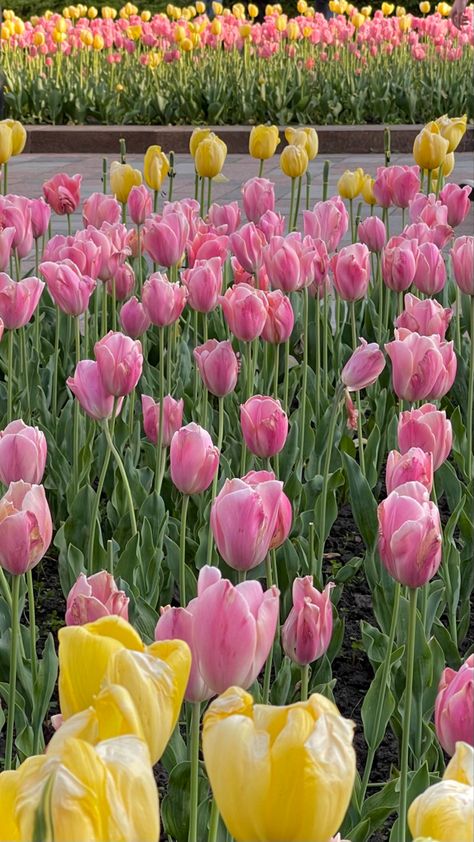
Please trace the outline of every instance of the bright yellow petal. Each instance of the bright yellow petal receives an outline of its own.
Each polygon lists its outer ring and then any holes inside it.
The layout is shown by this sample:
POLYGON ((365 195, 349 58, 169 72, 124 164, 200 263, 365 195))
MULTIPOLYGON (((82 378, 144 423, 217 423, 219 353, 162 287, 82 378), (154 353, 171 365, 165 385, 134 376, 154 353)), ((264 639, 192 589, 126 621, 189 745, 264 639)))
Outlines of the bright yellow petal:
POLYGON ((474 818, 474 801, 471 787, 453 780, 445 780, 430 787, 413 801, 408 812, 408 825, 413 836, 431 836, 440 842, 472 842, 473 838, 474 818))
POLYGON ((18 772, 14 771, 7 771, 0 774, 0 842, 21 842, 20 832, 16 818, 16 801, 18 789, 19 777, 18 772))

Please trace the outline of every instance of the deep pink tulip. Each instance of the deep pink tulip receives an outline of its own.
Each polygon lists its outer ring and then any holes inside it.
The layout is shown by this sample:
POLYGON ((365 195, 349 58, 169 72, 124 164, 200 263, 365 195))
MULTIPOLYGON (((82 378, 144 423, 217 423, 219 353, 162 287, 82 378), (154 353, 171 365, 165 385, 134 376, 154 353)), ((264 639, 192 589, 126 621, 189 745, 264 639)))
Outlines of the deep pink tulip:
POLYGON ((389 208, 392 203, 392 167, 378 167, 376 177, 373 186, 373 192, 379 206, 383 208, 389 208))
POLYGON ((12 243, 12 247, 17 253, 20 259, 28 256, 33 246, 33 234, 31 218, 31 200, 23 196, 9 194, 6 196, 0 196, 0 228, 14 227, 15 231, 12 243))
POLYGON ((440 411, 432 404, 423 404, 419 409, 402 412, 399 418, 397 434, 399 448, 402 454, 407 453, 413 447, 419 448, 426 452, 433 453, 433 468, 435 472, 448 457, 451 451, 452 443, 452 428, 450 420, 446 416, 445 411, 440 411))
POLYGON ((429 298, 421 300, 409 293, 405 295, 404 302, 405 308, 395 321, 395 327, 402 328, 427 336, 434 334, 438 334, 441 340, 443 340, 451 320, 453 311, 449 308, 444 308, 434 299, 429 298))
POLYGON ((240 225, 241 221, 241 215, 238 203, 236 201, 223 205, 213 203, 209 209, 208 217, 211 224, 223 234, 229 235, 235 232, 240 225))
POLYGON ((9 267, 10 259, 12 252, 12 246, 15 234, 15 230, 12 226, 8 228, 0 229, 0 272, 4 272, 9 267))
POLYGON ((392 204, 399 208, 407 208, 410 202, 415 196, 420 188, 420 171, 418 166, 391 166, 391 180, 392 204))
POLYGON ((211 339, 202 345, 195 348, 193 352, 194 358, 203 382, 207 390, 217 397, 223 397, 234 390, 238 379, 239 366, 237 357, 229 340, 219 342, 215 339, 211 339))
POLYGON ((251 222, 244 225, 237 231, 230 235, 229 240, 233 252, 241 266, 249 273, 255 274, 262 264, 263 258, 263 249, 266 242, 265 237, 262 231, 256 227, 254 223, 251 222))
POLYGON ((191 308, 202 313, 208 313, 215 309, 217 305, 219 296, 222 291, 222 284, 223 280, 222 271, 222 263, 219 257, 214 257, 208 260, 199 260, 195 262, 192 268, 189 268, 181 273, 181 279, 188 292, 188 302, 191 308))
POLYGON ((267 243, 269 243, 274 236, 282 236, 285 228, 285 217, 273 211, 267 210, 261 217, 258 223, 257 227, 263 234, 267 243))
POLYGON ((474 236, 462 236, 455 240, 450 254, 452 262, 455 281, 461 291, 467 295, 474 296, 474 236))
MULTIPOLYGON (((429 337, 410 332, 404 329, 396 329, 395 334, 395 340, 384 346, 392 362, 392 380, 394 390, 398 397, 411 402, 425 399, 429 397, 440 397, 439 393, 441 385, 451 387, 456 371, 450 352, 445 361, 440 340, 436 334, 429 337), (449 371, 446 364, 449 362, 449 371)), ((442 343, 450 346, 448 352, 452 350, 452 343, 442 343)))
MULTIPOLYGON (((83 360, 77 364, 74 376, 67 379, 66 384, 73 393, 84 411, 95 420, 99 421, 111 418, 114 408, 114 396, 105 389, 97 361, 83 360)), ((123 399, 118 400, 116 410, 116 416, 121 411, 123 399)))
POLYGON ((244 211, 249 222, 257 223, 266 211, 275 211, 275 200, 274 185, 269 179, 254 177, 244 183, 242 190, 244 211))
POLYGON ((76 211, 80 203, 80 192, 82 179, 82 175, 77 174, 71 177, 64 173, 60 173, 43 183, 43 193, 46 200, 56 214, 60 215, 71 214, 76 211))
POLYGON ((151 215, 153 209, 152 202, 152 197, 146 186, 142 184, 133 186, 128 196, 127 203, 128 212, 132 221, 136 225, 142 225, 145 221, 147 217, 151 215))
POLYGON ((436 199, 434 192, 427 195, 420 192, 413 199, 409 204, 409 218, 411 223, 417 223, 424 222, 431 228, 437 225, 448 225, 448 211, 446 205, 441 201, 436 199))
MULTIPOLYGON (((165 395, 163 402, 163 422, 162 447, 169 447, 174 433, 181 428, 182 424, 184 404, 183 399, 176 400, 170 395, 165 395)), ((152 397, 145 395, 141 395, 144 430, 148 440, 157 445, 159 438, 160 406, 160 402, 155 402, 152 397)))
POLYGON ((263 251, 263 258, 266 271, 272 288, 281 290, 286 293, 298 290, 304 286, 305 278, 303 273, 297 239, 298 235, 290 235, 286 237, 273 237, 263 251))
POLYGON ((37 427, 26 426, 22 420, 14 420, 6 426, 4 430, 0 432, 0 481, 5 485, 21 480, 28 483, 37 484, 41 483, 44 473, 47 455, 47 443, 44 433, 37 427))
POLYGON ((224 296, 219 297, 225 319, 230 331, 239 339, 243 341, 250 341, 261 335, 265 325, 268 306, 267 299, 263 291, 257 290, 245 283, 240 283, 227 289, 224 296))
POLYGON ((45 235, 48 229, 51 215, 51 208, 45 201, 43 198, 30 200, 31 222, 33 237, 35 240, 45 235))
POLYGON ((234 478, 226 481, 212 504, 210 522, 217 548, 224 561, 234 569, 247 571, 254 568, 264 560, 271 545, 277 526, 283 483, 273 479, 252 485, 242 479, 234 478))
POLYGON ((162 266, 171 267, 179 264, 183 256, 189 232, 189 224, 184 214, 172 212, 162 216, 153 215, 146 221, 143 231, 143 248, 153 261, 162 266))
MULTIPOLYGON (((293 519, 292 503, 282 489, 281 492, 275 529, 270 544, 270 549, 275 549, 281 546, 285 542, 289 535, 291 530, 293 519)), ((276 479, 274 472, 262 470, 263 471, 250 471, 241 479, 252 487, 257 487, 263 482, 271 481, 276 479)))
POLYGON ((360 338, 361 343, 352 354, 341 372, 341 379, 343 383, 349 391, 358 391, 369 386, 374 384, 385 367, 385 359, 383 353, 376 342, 368 344, 363 338, 360 338))
POLYGON ((443 248, 453 235, 453 229, 448 224, 437 224, 431 227, 424 222, 418 222, 405 227, 400 236, 406 239, 417 240, 418 244, 429 242, 435 244, 439 249, 443 248))
POLYGON ((75 317, 85 312, 88 308, 90 298, 96 286, 96 281, 89 277, 82 275, 75 264, 70 259, 59 262, 44 262, 40 264, 40 271, 46 281, 48 290, 55 304, 66 314, 75 317))
POLYGON ((338 195, 328 200, 315 204, 313 211, 303 211, 304 227, 304 234, 310 236, 314 239, 320 239, 324 241, 329 252, 334 251, 339 245, 348 229, 349 221, 349 217, 343 201, 338 195))
POLYGON ((94 192, 84 201, 82 209, 82 219, 84 227, 93 226, 99 230, 104 222, 107 222, 113 225, 120 222, 121 218, 121 206, 114 196, 98 192, 94 192))
POLYGON ((352 245, 344 247, 331 258, 330 265, 333 274, 335 287, 338 294, 344 301, 358 301, 366 295, 370 279, 370 254, 366 244, 357 243, 352 245))
POLYGON ((406 587, 415 588, 425 585, 436 573, 441 562, 442 550, 442 539, 439 513, 435 504, 429 501, 429 493, 420 482, 408 482, 392 491, 386 499, 379 504, 378 509, 379 537, 378 544, 381 561, 394 579, 406 587))
POLYGON ((172 481, 179 491, 187 495, 201 493, 209 487, 218 469, 219 461, 219 450, 213 444, 209 433, 197 424, 193 422, 180 428, 173 436, 170 449, 170 472, 172 481))
POLYGON ((388 494, 401 485, 414 481, 419 482, 431 493, 433 482, 433 456, 431 452, 426 452, 418 447, 412 447, 403 454, 395 450, 390 451, 388 455, 386 467, 386 486, 388 494))
POLYGON ((330 596, 334 583, 328 583, 321 594, 313 585, 313 575, 294 579, 292 589, 293 605, 281 631, 283 651, 292 661, 300 666, 306 666, 321 657, 327 650, 331 640, 333 628, 332 606, 330 596))
POLYGON ((162 327, 174 324, 179 318, 184 308, 187 298, 187 291, 185 287, 177 283, 170 283, 165 275, 158 273, 154 273, 148 278, 143 287, 142 296, 142 300, 143 306, 152 324, 162 327))
POLYGON ((199 230, 192 240, 188 242, 187 247, 188 265, 192 268, 198 260, 209 260, 213 258, 218 257, 223 265, 227 257, 229 246, 229 238, 227 235, 217 234, 210 231, 203 233, 199 230))
POLYGON ((442 674, 435 703, 435 727, 438 740, 445 752, 451 756, 455 753, 456 742, 464 742, 474 746, 474 654, 471 654, 457 671, 447 667, 442 674))
POLYGON ((88 577, 81 573, 68 594, 65 619, 66 625, 82 625, 93 622, 102 617, 116 615, 128 621, 128 611, 129 599, 124 591, 119 590, 112 575, 108 571, 103 570, 88 577))
POLYGON ((94 352, 102 380, 107 391, 116 397, 123 397, 131 393, 136 386, 142 374, 143 364, 142 346, 140 340, 134 340, 120 332, 110 332, 95 344, 94 352))
POLYGON ((384 223, 379 217, 373 216, 369 216, 361 222, 358 227, 358 238, 360 242, 365 244, 371 252, 377 253, 381 252, 386 243, 386 231, 384 223))
POLYGON ((401 292, 407 290, 412 284, 416 269, 416 258, 418 251, 418 245, 416 240, 410 239, 406 239, 400 236, 395 236, 390 238, 382 254, 382 274, 384 282, 388 288, 396 292, 401 292))
POLYGON ((447 208, 447 222, 449 226, 455 227, 461 224, 468 215, 470 210, 470 195, 472 191, 471 187, 467 185, 461 188, 460 186, 454 183, 449 183, 444 186, 439 195, 440 200, 447 208))
POLYGON ((45 285, 42 281, 35 277, 27 277, 15 283, 6 273, 0 273, 0 316, 6 329, 16 329, 25 326, 31 318, 37 306, 45 285))
POLYGON ((134 339, 138 339, 147 331, 151 324, 151 322, 141 302, 133 295, 122 307, 120 311, 120 323, 124 333, 134 339))
POLYGON ((413 280, 414 285, 423 293, 429 295, 433 295, 439 292, 443 289, 446 282, 446 269, 442 254, 436 245, 432 243, 425 243, 418 246, 416 261, 416 268, 413 280))
POLYGON ((285 445, 288 432, 288 418, 281 405, 280 401, 270 397, 255 395, 248 399, 240 408, 242 434, 246 445, 250 452, 262 458, 267 458, 275 455, 281 451, 285 445))
POLYGON ((10 484, 7 493, 0 499, 0 566, 13 576, 24 574, 33 568, 41 559, 49 548, 52 537, 52 520, 44 489, 42 485, 17 481, 10 484))
POLYGON ((292 305, 290 299, 279 290, 266 293, 268 307, 265 324, 261 335, 264 340, 273 344, 279 344, 287 341, 291 335, 294 325, 294 314, 292 305))
POLYGON ((134 289, 136 280, 134 271, 131 265, 127 261, 117 268, 112 278, 107 280, 106 282, 107 291, 109 295, 113 295, 114 285, 115 287, 115 297, 117 301, 124 301, 130 296, 134 289))

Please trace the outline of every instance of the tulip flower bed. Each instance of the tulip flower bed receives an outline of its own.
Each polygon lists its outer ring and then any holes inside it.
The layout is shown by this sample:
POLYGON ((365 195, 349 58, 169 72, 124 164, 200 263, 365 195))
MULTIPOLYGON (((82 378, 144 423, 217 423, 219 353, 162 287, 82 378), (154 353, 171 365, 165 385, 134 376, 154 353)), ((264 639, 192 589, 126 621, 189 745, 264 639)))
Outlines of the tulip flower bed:
POLYGON ((467 26, 459 32, 448 18, 451 6, 440 2, 435 14, 417 17, 387 3, 371 17, 371 6, 361 8, 331 0, 332 11, 340 13, 327 20, 302 0, 297 18, 288 19, 278 6, 267 6, 263 22, 254 22, 259 9, 250 4, 247 21, 245 6, 236 3, 231 11, 214 2, 215 17, 208 19, 203 2, 187 8, 168 7, 169 15, 144 13, 128 3, 115 20, 110 15, 115 11, 104 7, 102 18, 86 7, 66 7, 63 15, 48 13, 25 22, 7 10, 1 30, 2 68, 5 75, 5 99, 8 116, 31 123, 251 124, 270 120, 279 124, 307 122, 311 124, 404 123, 429 120, 432 113, 473 113, 471 74, 473 55, 472 13, 468 10, 467 26))
MULTIPOLYGON (((414 145, 415 166, 380 166, 374 180, 359 170, 341 175, 337 195, 328 197, 326 166, 322 200, 312 206, 302 180, 318 150, 312 128, 289 129, 279 165, 291 181, 291 206, 286 219, 277 210, 273 183, 251 172, 242 188, 242 202, 212 203, 212 185, 225 166, 226 145, 207 129, 196 129, 190 142, 196 170, 195 197, 173 201, 174 170, 159 146, 147 149, 142 172, 127 163, 125 147, 94 194, 81 197, 81 175, 58 174, 44 183, 42 198, 8 194, 8 178, 26 139, 22 125, 0 122, 3 194, 0 198, 0 483, 0 759, 0 841, 253 842, 410 842, 473 842, 474 633, 470 611, 473 549, 474 237, 456 233, 470 212, 470 188, 446 182, 466 119, 442 117, 423 128, 414 145), (69 235, 57 234, 59 217, 67 217, 69 235), (400 208, 396 231, 388 209, 400 208)), ((250 147, 262 170, 279 137, 275 127, 258 126, 250 147)))

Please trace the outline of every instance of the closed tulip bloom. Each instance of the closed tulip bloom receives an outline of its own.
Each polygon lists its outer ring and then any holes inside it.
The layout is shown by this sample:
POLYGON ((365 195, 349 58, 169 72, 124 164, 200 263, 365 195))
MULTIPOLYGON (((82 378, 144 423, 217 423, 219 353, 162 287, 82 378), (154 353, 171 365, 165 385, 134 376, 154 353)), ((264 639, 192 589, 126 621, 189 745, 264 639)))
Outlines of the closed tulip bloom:
POLYGON ((224 205, 212 204, 209 209, 208 218, 210 222, 215 228, 222 229, 222 233, 229 235, 235 232, 240 225, 241 219, 241 215, 238 203, 235 201, 224 205))
POLYGON ((264 340, 273 344, 279 344, 287 341, 291 335, 294 325, 294 314, 290 299, 279 290, 266 293, 267 298, 268 308, 265 325, 261 335, 264 340))
POLYGON ((218 469, 219 461, 219 449, 213 445, 212 440, 208 432, 194 422, 180 428, 173 436, 170 449, 170 471, 172 481, 179 491, 187 495, 201 493, 209 487, 218 469))
POLYGON ((402 292, 409 288, 413 281, 416 270, 416 259, 418 251, 418 244, 416 240, 412 239, 406 239, 401 236, 391 237, 382 253, 382 274, 384 282, 388 288, 396 292, 402 292))
POLYGON ((203 734, 204 760, 216 802, 226 826, 237 842, 309 842, 326 842, 341 824, 350 801, 355 775, 355 754, 352 747, 353 723, 341 717, 335 705, 321 695, 313 694, 307 701, 280 707, 254 705, 252 697, 240 688, 233 686, 210 705, 204 717, 203 734), (241 799, 235 799, 235 792, 241 793, 241 799))
POLYGON ((12 133, 12 156, 17 156, 22 153, 26 144, 27 137, 27 133, 25 128, 19 121, 11 119, 8 119, 1 121, 0 125, 7 125, 10 129, 12 133))
POLYGON ((227 145, 218 137, 213 132, 198 144, 194 157, 194 160, 197 173, 204 178, 214 178, 222 171, 225 161, 227 153, 227 145))
POLYGON ((38 484, 42 482, 47 456, 47 444, 45 435, 39 428, 25 425, 22 420, 14 420, 7 425, 4 430, 0 432, 0 482, 7 486, 12 482, 22 480, 27 483, 38 484))
POLYGON ((453 230, 448 224, 437 224, 430 228, 425 222, 418 222, 405 227, 400 236, 405 239, 416 240, 420 244, 426 242, 434 243, 439 249, 443 248, 453 235, 453 230))
POLYGON ((246 445, 253 454, 263 458, 268 458, 275 455, 281 451, 285 445, 288 432, 288 418, 281 406, 280 401, 272 398, 259 395, 255 395, 248 399, 240 408, 242 433, 246 445))
POLYGON ((364 174, 360 193, 365 202, 369 205, 373 206, 377 204, 377 200, 375 196, 373 188, 375 183, 375 179, 368 174, 364 174))
POLYGON ((82 176, 78 174, 72 177, 70 177, 63 173, 59 173, 47 181, 43 185, 43 193, 46 201, 51 207, 56 214, 61 215, 70 214, 75 212, 79 206, 80 202, 80 192, 82 176))
POLYGON ((423 170, 435 170, 442 164, 449 150, 449 143, 441 134, 438 126, 432 122, 422 129, 415 139, 413 149, 413 156, 417 165, 423 170))
POLYGON ((211 134, 211 130, 206 127, 198 127, 193 130, 190 139, 189 144, 189 148, 190 154, 194 157, 196 153, 197 148, 201 141, 207 138, 211 134))
POLYGON ((282 236, 285 228, 285 217, 273 211, 266 211, 259 220, 258 225, 259 230, 263 233, 267 243, 269 243, 273 236, 282 236))
POLYGON ((119 590, 112 575, 105 570, 88 577, 81 573, 67 596, 67 603, 65 619, 66 625, 83 625, 96 620, 103 616, 116 615, 128 621, 128 609, 129 599, 123 591, 119 590))
POLYGON ((208 313, 215 309, 217 305, 219 297, 222 291, 222 263, 219 257, 214 257, 208 260, 197 260, 192 267, 185 270, 181 273, 181 279, 188 292, 188 303, 192 309, 202 313, 208 313))
POLYGON ((95 192, 84 201, 82 209, 82 220, 85 228, 90 225, 100 229, 104 221, 113 225, 120 222, 121 218, 121 210, 119 202, 112 196, 106 194, 95 192))
POLYGON ((262 231, 257 228, 253 222, 246 224, 233 234, 229 238, 232 251, 243 268, 250 273, 256 273, 262 264, 263 254, 263 249, 265 245, 265 237, 262 231))
POLYGON ((177 283, 170 283, 166 277, 160 273, 154 273, 148 279, 143 286, 142 297, 142 301, 144 309, 152 324, 163 327, 173 324, 178 320, 184 308, 187 297, 187 291, 185 287, 177 283))
POLYGON ((441 191, 439 195, 440 199, 447 208, 447 222, 451 227, 455 227, 462 223, 469 213, 471 204, 470 197, 472 190, 471 186, 465 185, 462 189, 459 185, 452 183, 448 183, 441 191))
POLYGON ((271 545, 278 522, 280 500, 283 484, 273 479, 252 485, 242 479, 225 480, 224 485, 212 504, 210 523, 218 551, 228 565, 237 570, 249 570, 259 565, 265 558, 271 545))
POLYGON ((391 166, 391 182, 392 204, 399 208, 407 208, 412 200, 420 189, 420 171, 418 166, 391 166))
POLYGON ((147 331, 151 324, 151 322, 141 302, 133 295, 121 308, 119 317, 121 326, 124 333, 134 339, 138 339, 147 331))
POLYGON ((275 211, 275 201, 274 184, 267 179, 261 178, 253 178, 244 183, 242 188, 243 204, 245 213, 249 222, 258 223, 262 215, 267 211, 275 211))
POLYGON ((331 640, 333 625, 331 600, 330 593, 335 583, 329 583, 322 593, 313 587, 313 577, 310 575, 294 579, 292 591, 293 606, 282 628, 282 643, 285 654, 294 662, 301 666, 307 665, 319 658, 327 651, 331 640))
POLYGON ((106 282, 107 294, 112 295, 115 286, 115 295, 116 301, 122 301, 128 298, 134 289, 135 285, 135 274, 132 266, 128 263, 123 263, 115 272, 113 278, 108 279, 106 282))
MULTIPOLYGON (((275 529, 270 544, 270 549, 274 549, 279 547, 285 542, 289 535, 291 530, 293 519, 293 514, 291 502, 285 493, 281 491, 279 503, 277 519, 275 529)), ((272 471, 250 471, 241 479, 246 483, 252 487, 258 487, 261 483, 277 479, 272 471)))
POLYGON ((373 184, 373 192, 378 205, 383 208, 387 208, 391 206, 392 202, 392 167, 379 167, 377 170, 377 174, 373 184))
MULTIPOLYGON (((67 379, 66 384, 78 400, 83 410, 93 419, 99 421, 111 418, 114 408, 114 397, 106 388, 101 377, 98 362, 90 360, 82 360, 77 364, 74 376, 67 379)), ((121 398, 117 403, 116 416, 120 412, 123 402, 121 398)))
POLYGON ((165 177, 168 175, 170 167, 169 162, 167 157, 159 145, 153 145, 147 148, 144 158, 144 179, 149 188, 155 191, 160 190, 165 177))
POLYGON ((405 295, 404 302, 405 308, 395 321, 396 328, 404 328, 410 331, 419 333, 421 335, 430 336, 436 333, 443 340, 450 323, 453 311, 449 308, 444 308, 434 299, 428 298, 422 301, 409 293, 405 295))
POLYGON ((344 203, 340 197, 337 196, 323 202, 316 203, 312 211, 303 211, 304 227, 304 234, 310 236, 314 239, 320 239, 325 242, 328 251, 330 252, 336 249, 346 233, 348 229, 349 221, 349 216, 345 207, 344 203))
POLYGON ((467 295, 474 296, 474 236, 464 236, 456 239, 450 252, 453 268, 454 278, 460 290, 467 295))
MULTIPOLYGON (((174 434, 182 425, 184 403, 183 399, 176 400, 170 395, 166 395, 163 400, 163 422, 162 447, 169 447, 174 434)), ((159 438, 160 408, 160 403, 154 401, 152 397, 143 394, 141 397, 143 417, 143 424, 145 433, 149 441, 157 445, 159 438)))
POLYGON ((429 337, 410 332, 403 329, 396 329, 395 334, 395 340, 385 345, 385 349, 391 359, 393 388, 398 397, 410 402, 422 400, 432 395, 439 377, 443 375, 445 371, 444 361, 442 356, 439 337, 435 335, 429 337))
MULTIPOLYGON (((185 692, 185 700, 191 702, 201 702, 210 698, 215 693, 204 681, 199 670, 197 659, 197 648, 194 636, 195 626, 193 613, 198 599, 193 599, 184 607, 173 607, 169 605, 160 608, 160 616, 155 629, 155 641, 182 640, 188 645, 192 656, 191 668, 185 692)), ((211 569, 216 573, 220 575, 216 567, 211 569)), ((201 585, 202 580, 200 571, 201 585)))
POLYGON ((356 301, 366 296, 370 280, 370 254, 366 244, 357 243, 352 245, 344 247, 331 258, 330 265, 333 274, 335 287, 338 294, 344 301, 356 301))
POLYGON ((432 243, 424 243, 418 246, 415 274, 413 278, 414 285, 422 292, 428 295, 433 295, 442 290, 446 282, 446 269, 442 254, 436 245, 432 243))
POLYGON ((295 236, 290 235, 286 237, 273 237, 265 248, 263 254, 264 264, 272 287, 287 292, 295 291, 303 287, 305 278, 302 272, 299 246, 295 236))
POLYGON ((220 235, 210 231, 204 233, 199 229, 192 240, 188 240, 186 247, 189 267, 193 267, 198 260, 209 260, 217 256, 224 266, 229 249, 229 237, 226 235, 220 235))
POLYGON ((362 168, 359 168, 355 171, 346 170, 338 180, 336 189, 341 197, 347 199, 354 199, 361 192, 364 173, 362 168))
POLYGON ((317 156, 319 148, 319 139, 316 130, 311 127, 304 127, 298 126, 297 128, 291 127, 287 127, 285 130, 285 138, 289 144, 301 145, 305 150, 309 160, 313 160, 317 156))
POLYGON ((88 309, 90 298, 96 286, 96 281, 91 278, 81 274, 74 263, 68 259, 57 263, 47 261, 39 265, 40 271, 46 281, 48 290, 55 304, 66 314, 72 316, 78 316, 88 309))
POLYGON ((0 272, 4 272, 9 267, 15 233, 15 229, 12 227, 1 229, 0 232, 0 272))
POLYGON ((0 316, 6 329, 16 329, 25 326, 30 320, 37 307, 40 298, 45 285, 42 281, 35 277, 27 277, 15 283, 6 273, 0 273, 0 316))
POLYGON ((418 447, 413 447, 406 451, 403 455, 395 450, 390 451, 388 455, 386 469, 386 483, 387 493, 389 494, 398 487, 409 482, 419 482, 431 493, 433 482, 433 456, 431 452, 426 452, 418 447))
POLYGON ((139 340, 133 340, 121 333, 111 331, 94 345, 94 352, 99 370, 105 389, 112 395, 116 397, 122 397, 131 393, 136 386, 142 374, 143 364, 142 346, 139 340))
POLYGON ((0 166, 8 163, 13 153, 13 138, 11 128, 3 122, 0 125, 0 166))
POLYGON ((184 214, 171 212, 161 217, 156 214, 148 219, 143 230, 143 248, 153 261, 165 267, 171 267, 180 263, 184 253, 189 231, 189 224, 184 214))
POLYGON ((406 411, 400 414, 398 425, 398 445, 401 453, 406 453, 411 447, 417 447, 433 454, 433 467, 436 471, 448 457, 452 446, 452 426, 444 411, 440 411, 432 404, 427 403, 417 409, 406 411))
MULTIPOLYGON (((457 358, 454 349, 454 342, 440 341, 439 348, 442 359, 443 365, 436 380, 429 397, 436 400, 440 399, 449 392, 455 380, 457 368, 457 358)), ((436 340, 439 338, 435 335, 436 340)))
POLYGON ((123 204, 127 203, 128 198, 133 186, 139 186, 142 182, 142 176, 140 171, 128 164, 115 161, 111 163, 109 181, 110 179, 110 188, 116 199, 123 204))
POLYGON ((226 322, 231 332, 239 339, 243 341, 250 341, 260 336, 265 326, 268 304, 264 292, 257 290, 245 283, 240 283, 227 289, 225 295, 220 297, 220 301, 226 322))
POLYGON ((435 727, 438 740, 446 753, 452 756, 455 752, 457 743, 462 742, 472 745, 474 744, 474 653, 467 658, 458 671, 447 667, 442 674, 435 703, 435 727))
POLYGON ((278 126, 257 125, 252 128, 249 137, 249 153, 253 158, 261 160, 266 160, 270 158, 275 154, 277 146, 280 142, 278 126))
POLYGON ((435 504, 429 500, 429 492, 421 483, 414 481, 397 487, 378 507, 379 538, 378 545, 381 561, 392 577, 401 584, 410 588, 421 587, 433 578, 440 566, 442 554, 442 539, 439 512, 435 504))
POLYGON ((11 482, 7 491, 0 501, 0 566, 13 576, 24 574, 33 568, 44 556, 50 545, 52 537, 52 520, 43 485, 29 483, 21 481, 11 482))
POLYGON ((457 148, 467 129, 467 115, 465 114, 461 117, 450 118, 446 115, 441 116, 435 121, 442 136, 444 138, 448 141, 448 153, 454 152, 457 148))
POLYGON ((385 361, 383 353, 376 342, 368 344, 362 337, 360 340, 361 344, 353 353, 344 367, 341 373, 341 379, 343 383, 349 391, 358 391, 369 386, 374 384, 385 367, 385 361))
POLYGON ((14 228, 14 234, 12 242, 12 248, 17 251, 20 258, 26 257, 29 253, 33 245, 33 234, 31 220, 31 201, 25 197, 9 195, 5 197, 0 195, 0 229, 4 230, 10 228, 14 228))
POLYGON ((309 161, 307 153, 304 147, 291 144, 284 148, 280 156, 280 167, 283 173, 289 177, 293 178, 300 177, 306 172, 309 161))
POLYGON ((144 184, 133 186, 131 189, 127 199, 127 204, 128 212, 132 221, 136 225, 142 225, 147 217, 152 213, 152 197, 144 184))
POLYGON ((29 200, 30 201, 31 223, 33 238, 36 239, 45 235, 50 221, 51 213, 51 208, 45 201, 43 198, 29 200))
POLYGON ((229 340, 219 342, 215 339, 211 339, 202 345, 194 348, 193 355, 202 380, 207 390, 217 397, 223 397, 234 390, 237 382, 239 369, 238 360, 229 340))
POLYGON ((358 238, 361 243, 365 243, 371 252, 380 253, 385 245, 386 241, 386 231, 384 223, 379 217, 371 216, 362 221, 358 227, 358 238))

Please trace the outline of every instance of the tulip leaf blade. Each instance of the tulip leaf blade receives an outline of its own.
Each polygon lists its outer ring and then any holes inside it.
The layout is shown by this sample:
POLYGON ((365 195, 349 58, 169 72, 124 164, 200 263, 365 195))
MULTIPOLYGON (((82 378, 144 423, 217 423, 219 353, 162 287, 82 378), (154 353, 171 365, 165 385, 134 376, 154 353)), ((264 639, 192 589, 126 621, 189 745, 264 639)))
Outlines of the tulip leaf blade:
POLYGON ((349 485, 350 501, 352 510, 356 524, 368 550, 373 552, 376 546, 378 533, 377 506, 373 493, 357 462, 345 453, 341 453, 343 465, 349 485))

